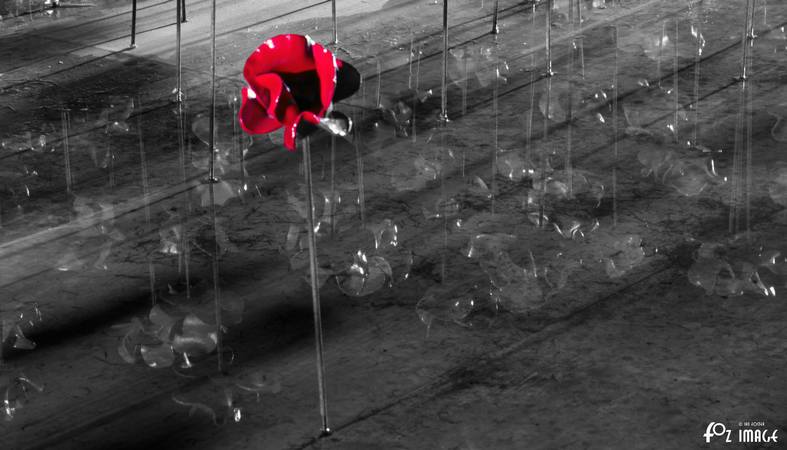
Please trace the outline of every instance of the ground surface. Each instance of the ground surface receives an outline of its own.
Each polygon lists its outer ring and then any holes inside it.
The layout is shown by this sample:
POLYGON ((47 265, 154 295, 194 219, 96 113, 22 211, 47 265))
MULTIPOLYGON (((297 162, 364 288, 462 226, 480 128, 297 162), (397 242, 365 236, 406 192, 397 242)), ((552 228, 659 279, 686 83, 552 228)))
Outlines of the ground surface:
MULTIPOLYGON (((332 237, 330 215, 321 213, 320 262, 333 275, 321 288, 332 436, 320 438, 310 294, 301 253, 293 255, 292 226, 300 227, 302 160, 265 136, 254 138, 242 162, 233 140, 233 107, 245 58, 265 37, 291 31, 328 43, 331 33, 329 2, 218 2, 217 82, 221 189, 230 199, 218 206, 220 297, 225 314, 227 375, 217 374, 215 354, 194 357, 194 368, 156 368, 125 362, 118 351, 126 323, 149 316, 152 300, 174 316, 188 311, 213 324, 212 230, 205 179, 208 154, 198 116, 209 107, 209 1, 190 2, 183 30, 184 127, 180 134, 172 89, 176 86, 174 2, 140 1, 135 49, 129 49, 130 13, 125 1, 51 10, 36 2, 0 1, 0 305, 3 322, 1 387, 23 374, 44 390, 8 394, 25 402, 2 427, 3 448, 401 448, 490 449, 513 448, 744 448, 743 444, 704 443, 708 422, 760 421, 787 434, 785 260, 772 251, 785 251, 787 188, 783 117, 787 111, 787 6, 774 2, 757 6, 750 82, 739 83, 744 2, 626 1, 618 8, 582 1, 583 23, 570 25, 567 2, 557 1, 552 23, 555 77, 543 78, 545 5, 500 1, 500 35, 489 36, 493 2, 451 2, 448 107, 450 122, 440 129, 441 6, 426 1, 340 2, 340 54, 365 75, 362 91, 336 107, 353 116, 361 132, 357 147, 338 139, 333 159, 330 138, 316 134, 312 141, 314 177, 320 194, 341 194, 332 237), (338 281, 358 250, 387 258, 399 278, 360 297, 338 281), (546 194, 542 207, 550 222, 538 227, 542 179, 574 175, 575 195, 546 194), (376 250, 368 230, 388 219, 398 226, 398 247, 376 250), (495 234, 505 253, 467 258, 472 236, 495 234), (260 374, 280 381, 281 391, 255 394, 246 390, 260 374), (415 110, 415 122, 394 122, 388 111, 399 103, 415 110), (745 259, 756 267, 771 296, 743 277, 745 259), (746 292, 723 290, 730 282, 719 261, 728 261, 746 292), (174 243, 180 255, 165 252, 175 226, 187 237, 174 243), (17 318, 36 304, 42 316, 31 325, 17 318), (510 278, 502 300, 489 299, 490 277, 496 291, 510 278), (228 393, 243 417, 232 421, 225 400, 228 393), (23 349, 15 324, 37 347, 23 349), (582 233, 558 232, 574 219, 582 233), (698 32, 705 39, 701 58, 695 58, 698 32), (415 103, 407 88, 416 88, 427 99, 415 103), (62 110, 67 109, 71 127, 63 134, 62 110), (407 280, 401 269, 413 254, 407 280), (495 66, 506 76, 494 83, 495 66)), ((750 448, 784 448, 782 440, 750 448)))

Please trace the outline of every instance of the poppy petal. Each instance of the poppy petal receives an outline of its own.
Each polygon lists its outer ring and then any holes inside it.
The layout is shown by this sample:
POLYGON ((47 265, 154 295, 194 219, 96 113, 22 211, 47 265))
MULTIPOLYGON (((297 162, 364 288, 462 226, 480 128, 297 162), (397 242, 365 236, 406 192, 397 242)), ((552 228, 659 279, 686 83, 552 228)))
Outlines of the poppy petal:
POLYGON ((333 100, 336 87, 336 69, 338 64, 335 56, 321 45, 317 43, 312 43, 312 53, 319 80, 320 98, 322 106, 317 115, 322 117, 330 106, 333 100))
POLYGON ((285 146, 291 151, 295 151, 295 141, 298 127, 302 120, 313 125, 318 125, 320 122, 320 117, 309 111, 306 111, 299 114, 292 121, 288 121, 285 126, 284 139, 285 146))
POLYGON ((240 124, 243 130, 251 134, 264 134, 275 130, 281 127, 282 123, 274 117, 269 116, 266 110, 257 100, 254 92, 247 88, 243 88, 241 99, 242 101, 238 116, 240 124))
POLYGON ((360 72, 347 62, 341 60, 337 60, 338 66, 338 70, 335 77, 337 78, 335 91, 333 97, 333 102, 337 102, 349 97, 356 93, 360 87, 361 79, 360 72))
POLYGON ((266 73, 296 73, 315 70, 314 60, 311 51, 308 46, 308 42, 305 36, 293 34, 282 34, 267 40, 250 55, 245 64, 243 74, 248 81, 258 75, 266 73))

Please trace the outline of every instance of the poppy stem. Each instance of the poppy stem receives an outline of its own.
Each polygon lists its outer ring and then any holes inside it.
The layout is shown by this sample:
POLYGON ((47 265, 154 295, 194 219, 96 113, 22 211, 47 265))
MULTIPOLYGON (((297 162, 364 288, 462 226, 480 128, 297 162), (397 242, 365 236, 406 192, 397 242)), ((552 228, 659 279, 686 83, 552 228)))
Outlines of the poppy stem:
POLYGON ((130 48, 136 48, 135 40, 136 32, 137 7, 137 0, 132 0, 132 12, 131 33, 131 37, 130 48))
POLYGON ((333 40, 332 45, 338 45, 339 41, 338 40, 338 28, 337 19, 336 4, 336 0, 332 0, 331 3, 332 16, 333 32, 333 40))
POLYGON ((69 144, 70 117, 70 113, 68 109, 63 109, 61 112, 61 118, 63 142, 65 171, 66 189, 67 194, 71 194, 72 190, 73 180, 71 168, 71 162, 69 144))
POLYGON ((498 19, 499 5, 499 0, 495 0, 494 6, 493 17, 492 29, 491 34, 495 35, 499 33, 498 19))
POLYGON ((552 50, 551 46, 552 42, 551 30, 551 26, 553 19, 552 12, 553 14, 553 0, 547 0, 546 27, 546 46, 546 71, 545 75, 549 77, 550 76, 554 75, 552 64, 552 50))
POLYGON ((612 121, 613 125, 613 157, 612 180, 612 213, 613 227, 617 226, 618 221, 617 170, 619 162, 619 143, 620 137, 618 136, 619 107, 618 101, 619 93, 619 30, 617 21, 615 21, 613 30, 615 47, 614 52, 613 92, 612 113, 613 117, 612 121))
POLYGON ((331 238, 335 238, 336 225, 335 227, 336 215, 336 186, 335 182, 336 168, 336 135, 331 134, 330 170, 330 184, 331 194, 330 203, 330 230, 331 238))
POLYGON ((308 243, 310 262, 310 278, 315 334, 316 356, 320 413, 321 417, 321 431, 324 436, 331 433, 328 422, 327 401, 323 335, 319 292, 318 269, 313 198, 313 190, 310 147, 310 137, 305 137, 302 142, 302 147, 304 170, 304 177, 307 189, 307 221, 308 243))
POLYGON ((441 95, 441 106, 440 121, 448 121, 447 110, 447 65, 448 63, 447 59, 448 53, 448 0, 443 0, 443 41, 442 62, 441 95))
POLYGON ((568 94, 568 101, 566 119, 567 119, 566 136, 566 154, 564 168, 566 174, 568 191, 568 197, 573 199, 573 178, 572 145, 573 136, 572 129, 573 124, 574 80, 575 53, 576 49, 575 28, 574 0, 569 0, 569 26, 572 39, 569 43, 569 53, 567 74, 568 94))
POLYGON ((214 245, 212 263, 212 270, 214 294, 214 309, 216 324, 217 356, 217 368, 220 373, 224 373, 222 325, 222 312, 220 300, 219 279, 219 265, 218 261, 219 247, 218 241, 214 185, 217 181, 215 177, 215 114, 216 92, 215 88, 216 74, 216 0, 211 1, 211 73, 210 114, 209 149, 210 153, 209 166, 209 175, 210 215, 214 237, 214 245))
POLYGON ((182 0, 176 0, 176 75, 177 79, 176 86, 176 101, 180 103, 183 99, 182 94, 182 58, 181 54, 182 44, 181 17, 183 17, 184 10, 182 0))
POLYGON ((702 30, 701 26, 702 22, 701 17, 702 11, 701 2, 697 14, 698 18, 692 23, 696 28, 697 38, 696 36, 697 44, 694 65, 694 88, 693 92, 694 102, 693 106, 694 112, 694 119, 692 141, 692 145, 696 147, 699 145, 698 140, 699 119, 700 93, 699 87, 700 79, 701 60, 702 50, 702 30))
MULTIPOLYGON (((181 249, 180 256, 183 262, 183 268, 185 276, 185 291, 186 299, 190 299, 190 265, 188 233, 186 223, 189 212, 190 199, 189 194, 190 190, 184 190, 184 207, 179 220, 181 230, 180 243, 181 249)), ((181 172, 181 181, 186 187, 187 181, 185 142, 184 121, 184 106, 182 102, 178 102, 177 107, 177 118, 178 138, 179 160, 181 172)))
MULTIPOLYGON (((141 113, 137 117, 137 131, 139 144, 140 164, 141 173, 140 171, 143 194, 143 198, 144 212, 147 226, 150 226, 151 218, 149 195, 149 183, 148 168, 142 131, 141 113)), ((141 102, 138 98, 138 107, 141 107, 141 102)))

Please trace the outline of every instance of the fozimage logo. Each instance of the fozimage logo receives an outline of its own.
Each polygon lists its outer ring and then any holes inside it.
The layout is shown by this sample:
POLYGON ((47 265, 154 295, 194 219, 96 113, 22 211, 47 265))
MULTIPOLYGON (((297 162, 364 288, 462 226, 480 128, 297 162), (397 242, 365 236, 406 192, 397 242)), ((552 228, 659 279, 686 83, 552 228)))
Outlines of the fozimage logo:
POLYGON ((757 421, 748 421, 746 422, 738 422, 738 428, 734 429, 727 427, 724 423, 716 422, 711 422, 707 425, 705 433, 703 435, 706 443, 716 442, 735 443, 778 443, 778 428, 770 429, 767 428, 765 422, 757 421))

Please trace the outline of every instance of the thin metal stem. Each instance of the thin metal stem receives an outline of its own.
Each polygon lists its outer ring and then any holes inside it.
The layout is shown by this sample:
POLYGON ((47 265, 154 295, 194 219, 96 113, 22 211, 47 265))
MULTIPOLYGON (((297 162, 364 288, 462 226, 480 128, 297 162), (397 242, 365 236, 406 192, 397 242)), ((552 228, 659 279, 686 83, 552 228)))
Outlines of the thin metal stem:
POLYGON ((492 29, 491 34, 495 35, 499 33, 498 17, 499 13, 499 0, 495 0, 494 6, 493 17, 492 29))
POLYGON ((336 0, 332 0, 331 3, 332 16, 333 32, 333 40, 332 44, 336 45, 339 43, 338 36, 337 12, 336 9, 336 0))
POLYGON ((317 252, 316 243, 313 198, 313 190, 310 147, 310 137, 305 137, 302 144, 304 175, 307 191, 307 221, 308 243, 310 262, 310 274, 313 314, 315 332, 316 360, 318 381, 319 403, 321 419, 321 433, 330 434, 327 405, 327 396, 324 354, 324 347, 319 289, 317 252))
POLYGON ((336 202, 335 204, 336 192, 335 176, 336 168, 336 136, 331 134, 330 168, 330 187, 331 191, 330 206, 330 229, 331 237, 334 238, 336 228, 335 224, 336 218, 336 202))
POLYGON ((131 34, 131 39, 130 48, 135 48, 136 46, 135 40, 136 34, 137 9, 137 0, 132 0, 132 11, 131 34))
MULTIPOLYGON (((142 115, 140 113, 137 117, 137 123, 140 159, 141 179, 143 191, 143 201, 146 224, 150 225, 151 216, 149 200, 149 187, 148 170, 144 145, 141 120, 142 115)), ((136 105, 141 108, 141 104, 136 105)))
POLYGON ((441 109, 440 118, 443 122, 448 120, 447 109, 447 95, 448 49, 448 0, 443 0, 443 45, 442 60, 441 97, 441 109))
POLYGON ((619 96, 619 29, 617 21, 615 21, 614 32, 614 40, 615 44, 614 55, 613 94, 613 116, 612 120, 613 124, 613 156, 612 181, 612 211, 613 227, 617 227, 618 219, 617 172, 619 161, 619 127, 618 123, 619 117, 619 106, 618 102, 619 96))
POLYGON ((181 18, 185 12, 184 6, 181 0, 176 0, 176 75, 177 79, 176 84, 176 101, 180 103, 183 99, 182 92, 182 41, 181 18))
POLYGON ((216 211, 214 185, 216 181, 215 174, 215 145, 216 141, 215 128, 216 92, 215 88, 216 72, 216 0, 211 0, 211 73, 210 114, 209 149, 210 153, 209 178, 210 213, 214 236, 214 248, 212 262, 212 268, 214 295, 214 310, 216 322, 217 356, 217 365, 219 372, 224 373, 222 323, 222 312, 220 300, 218 254, 220 249, 218 245, 216 211))
POLYGON ((71 165, 69 142, 70 120, 70 114, 68 109, 64 109, 61 113, 62 132, 63 140, 64 158, 66 189, 68 194, 72 194, 73 179, 71 165))
POLYGON ((546 26, 545 28, 546 40, 545 44, 546 50, 546 75, 550 76, 554 75, 552 64, 552 45, 551 26, 553 18, 553 0, 547 0, 546 26))
POLYGON ((679 75, 678 77, 679 67, 678 61, 679 27, 678 18, 676 15, 675 20, 675 41, 673 46, 674 50, 673 69, 673 73, 674 107, 673 117, 674 127, 674 135, 676 143, 680 143, 679 126, 679 111, 680 107, 679 100, 679 75))
MULTIPOLYGON (((568 97, 567 118, 566 141, 566 152, 565 165, 564 169, 567 177, 568 197, 573 199, 573 164, 572 157, 573 123, 574 75, 575 53, 576 39, 572 39, 569 44, 568 77, 568 97)), ((570 31, 573 37, 575 31, 574 20, 574 0, 569 0, 569 17, 570 31)))
POLYGON ((748 52, 750 36, 750 15, 749 11, 753 6, 753 0, 747 0, 743 34, 741 42, 742 48, 741 73, 740 79, 745 81, 748 77, 748 52))

